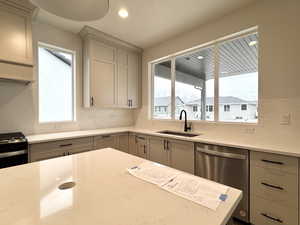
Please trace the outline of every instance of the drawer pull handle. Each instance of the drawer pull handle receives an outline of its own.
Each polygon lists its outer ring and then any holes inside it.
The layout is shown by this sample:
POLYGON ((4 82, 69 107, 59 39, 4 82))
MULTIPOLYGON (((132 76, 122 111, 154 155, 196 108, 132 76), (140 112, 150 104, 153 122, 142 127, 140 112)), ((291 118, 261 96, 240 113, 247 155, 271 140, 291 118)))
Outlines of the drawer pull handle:
POLYGON ((109 138, 111 136, 109 135, 106 135, 102 136, 102 138, 109 138))
POLYGON ((264 182, 261 182, 262 185, 272 188, 280 190, 284 190, 285 189, 279 186, 272 185, 264 182))
POLYGON ((60 147, 65 147, 72 146, 72 143, 68 144, 61 144, 60 147))
POLYGON ((136 137, 141 140, 145 140, 145 138, 143 137, 136 137))
POLYGON ((283 223, 283 221, 279 219, 272 217, 264 213, 261 213, 261 215, 271 220, 275 221, 279 223, 283 223))
POLYGON ((283 162, 273 161, 264 159, 260 160, 266 163, 269 163, 274 164, 281 165, 285 164, 283 162))
POLYGON ((143 146, 144 152, 145 155, 147 153, 146 149, 146 145, 143 146))

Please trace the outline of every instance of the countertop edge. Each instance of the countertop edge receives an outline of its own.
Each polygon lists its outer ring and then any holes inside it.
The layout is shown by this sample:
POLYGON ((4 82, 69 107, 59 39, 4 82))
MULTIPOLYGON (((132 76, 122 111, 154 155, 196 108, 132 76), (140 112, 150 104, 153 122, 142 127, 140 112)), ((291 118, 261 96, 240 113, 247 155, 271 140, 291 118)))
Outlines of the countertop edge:
POLYGON ((279 149, 268 147, 252 146, 248 144, 243 144, 204 139, 206 138, 201 138, 201 135, 196 137, 184 137, 172 135, 157 133, 157 131, 152 130, 140 129, 129 127, 119 127, 121 128, 98 129, 94 130, 72 131, 68 132, 52 133, 44 134, 30 135, 26 136, 29 144, 35 144, 62 140, 80 138, 96 136, 101 135, 105 135, 123 133, 127 133, 125 132, 147 135, 174 139, 184 141, 188 141, 196 143, 212 144, 216 145, 220 145, 228 147, 240 148, 249 150, 254 151, 269 153, 278 154, 288 156, 296 157, 300 157, 300 151, 298 152, 279 149))

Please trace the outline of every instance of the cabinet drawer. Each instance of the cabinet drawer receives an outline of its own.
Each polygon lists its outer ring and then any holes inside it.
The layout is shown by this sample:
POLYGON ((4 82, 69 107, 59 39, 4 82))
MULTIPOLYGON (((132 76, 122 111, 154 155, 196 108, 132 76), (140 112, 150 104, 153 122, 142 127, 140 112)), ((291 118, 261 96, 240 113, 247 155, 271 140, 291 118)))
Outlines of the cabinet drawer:
POLYGON ((250 175, 251 183, 250 181, 252 195, 269 200, 275 203, 296 209, 298 209, 298 175, 290 174, 275 170, 272 170, 260 167, 251 167, 251 171, 250 175))
POLYGON ((93 139, 92 137, 88 137, 86 138, 69 139, 65 140, 57 141, 42 143, 34 144, 30 145, 30 151, 33 152, 43 152, 57 150, 66 150, 79 149, 83 148, 84 149, 92 149, 93 145, 93 139))
POLYGON ((287 173, 298 174, 298 159, 294 157, 283 156, 281 155, 273 154, 258 152, 251 152, 250 155, 250 166, 260 167, 272 170, 274 169, 275 170, 285 172, 287 173))
POLYGON ((36 152, 32 152, 30 155, 30 162, 34 162, 48 159, 64 156, 66 155, 66 152, 63 150, 52 150, 54 151, 49 151, 41 152, 43 151, 36 152))
POLYGON ((250 218, 251 224, 258 225, 297 225, 298 223, 298 210, 294 208, 286 207, 280 205, 264 199, 255 197, 251 197, 250 208, 250 218))
POLYGON ((94 139, 94 149, 112 148, 117 148, 117 139, 116 135, 104 135, 100 136, 96 136, 94 139))

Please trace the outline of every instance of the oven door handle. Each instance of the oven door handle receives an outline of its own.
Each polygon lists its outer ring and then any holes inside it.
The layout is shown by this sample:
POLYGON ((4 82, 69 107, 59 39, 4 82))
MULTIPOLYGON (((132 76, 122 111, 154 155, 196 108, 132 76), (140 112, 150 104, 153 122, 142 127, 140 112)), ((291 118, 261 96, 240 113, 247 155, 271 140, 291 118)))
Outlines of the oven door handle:
POLYGON ((27 152, 27 150, 20 150, 22 151, 18 151, 10 152, 0 153, 0 158, 6 158, 19 155, 26 154, 27 152))
POLYGON ((199 148, 198 148, 195 150, 200 153, 203 153, 209 155, 220 157, 235 159, 245 160, 248 158, 245 155, 233 153, 221 152, 205 149, 199 148))

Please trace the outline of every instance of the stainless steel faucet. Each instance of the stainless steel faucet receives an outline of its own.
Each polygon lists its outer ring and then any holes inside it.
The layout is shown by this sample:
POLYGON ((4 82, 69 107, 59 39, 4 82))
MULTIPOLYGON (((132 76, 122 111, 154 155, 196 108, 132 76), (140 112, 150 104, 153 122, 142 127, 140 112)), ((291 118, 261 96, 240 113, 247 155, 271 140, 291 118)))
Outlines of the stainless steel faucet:
POLYGON ((182 115, 184 112, 185 116, 185 121, 184 128, 184 132, 190 131, 191 129, 191 125, 188 126, 187 121, 187 114, 186 110, 181 110, 180 114, 179 119, 182 120, 182 115))

